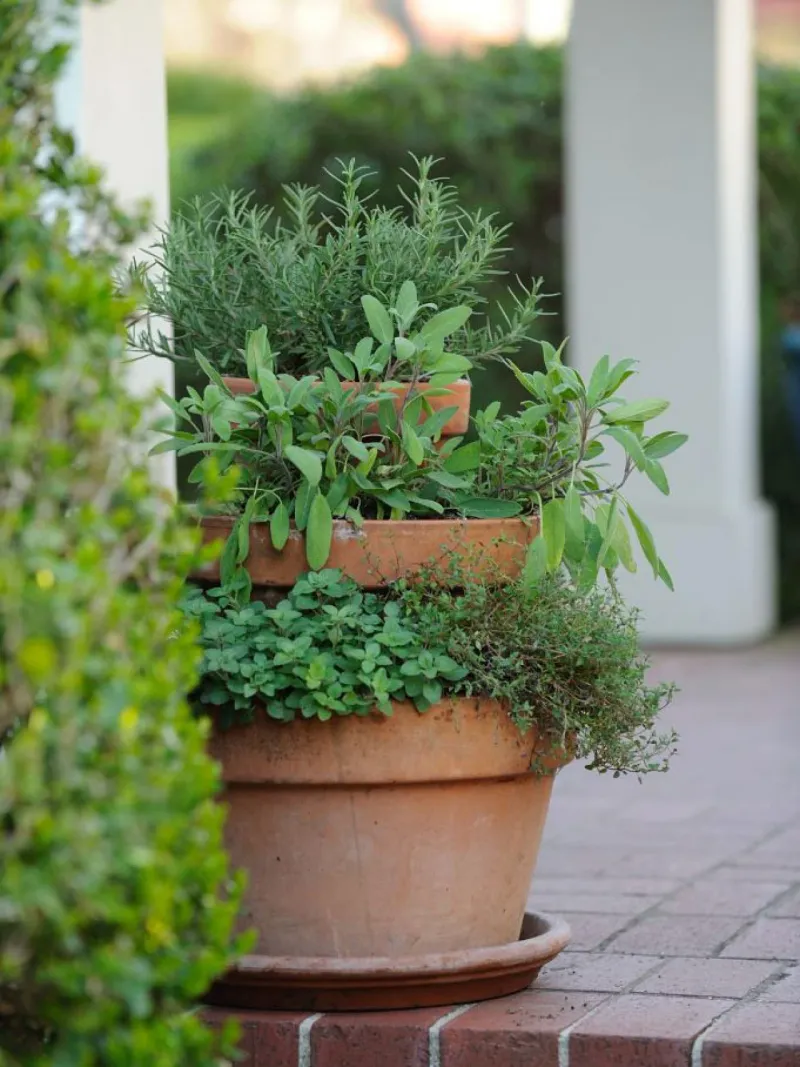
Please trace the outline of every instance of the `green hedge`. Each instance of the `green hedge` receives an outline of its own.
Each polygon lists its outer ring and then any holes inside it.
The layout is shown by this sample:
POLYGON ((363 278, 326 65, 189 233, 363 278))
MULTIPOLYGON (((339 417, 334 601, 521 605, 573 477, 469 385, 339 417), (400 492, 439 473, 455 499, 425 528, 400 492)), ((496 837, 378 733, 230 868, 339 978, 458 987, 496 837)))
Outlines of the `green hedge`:
MULTIPOLYGON (((544 276, 548 293, 563 292, 562 93, 563 60, 560 49, 538 49, 522 43, 489 49, 480 57, 415 55, 400 68, 378 69, 356 82, 326 89, 310 88, 289 97, 278 97, 238 82, 222 81, 218 95, 208 89, 215 81, 206 73, 174 72, 169 75, 174 203, 224 185, 253 190, 258 202, 279 206, 283 182, 317 183, 323 171, 341 157, 369 164, 376 172, 376 182, 388 187, 397 168, 407 164, 409 152, 444 157, 443 171, 459 186, 465 206, 495 211, 513 227, 509 268, 523 277, 544 276)), ((781 303, 800 294, 800 72, 764 68, 759 75, 759 137, 765 490, 780 508, 784 616, 800 615, 800 479, 787 419, 782 407, 777 336, 781 303)), ((542 321, 542 334, 553 341, 565 333, 561 295, 555 295, 546 303, 553 317, 542 321)))
POLYGON ((73 158, 71 136, 53 127, 52 86, 67 57, 52 23, 63 6, 48 0, 0 0, 0 409, 0 958, 0 1064, 9 1067, 218 1067, 229 1040, 203 1026, 193 1002, 232 961, 238 895, 223 847, 218 769, 205 750, 206 727, 192 715, 185 698, 197 680, 198 652, 194 633, 182 627, 178 607, 187 574, 198 558, 197 533, 153 480, 145 463, 144 405, 131 397, 122 376, 127 320, 137 304, 118 295, 111 273, 139 229, 100 189, 95 172, 73 158), (66 202, 92 224, 78 232, 64 206, 66 202))

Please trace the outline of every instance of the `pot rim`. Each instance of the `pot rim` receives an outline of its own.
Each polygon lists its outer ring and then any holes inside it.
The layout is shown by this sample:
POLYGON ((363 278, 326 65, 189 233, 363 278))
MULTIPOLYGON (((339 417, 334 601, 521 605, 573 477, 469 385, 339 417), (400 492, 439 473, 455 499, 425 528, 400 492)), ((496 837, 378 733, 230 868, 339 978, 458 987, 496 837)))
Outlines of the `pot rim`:
MULTIPOLYGON (((430 378, 422 378, 415 381, 400 379, 396 380, 391 383, 400 387, 404 385, 415 385, 421 388, 431 388, 430 378)), ((234 382, 239 383, 247 382, 255 390, 257 386, 248 376, 240 375, 220 375, 224 383, 234 382)), ((377 380, 361 381, 353 379, 339 379, 342 384, 359 386, 364 385, 375 386, 383 384, 388 384, 388 380, 377 380)), ((463 390, 465 386, 471 387, 473 381, 467 376, 462 376, 440 388, 448 389, 452 386, 457 386, 463 390)))
MULTIPOLYGON (((467 525, 473 530, 477 531, 500 527, 511 530, 517 528, 535 526, 539 524, 539 516, 535 514, 496 518, 471 518, 456 516, 449 518, 427 518, 422 516, 402 519, 365 519, 359 527, 348 519, 340 518, 333 519, 334 530, 348 528, 357 535, 361 532, 377 533, 381 529, 386 530, 390 528, 397 530, 424 525, 425 528, 446 530, 467 525)), ((197 516, 201 526, 219 525, 224 526, 232 525, 242 514, 232 515, 225 514, 197 516)), ((269 520, 252 520, 250 527, 269 527, 269 520)), ((304 532, 292 527, 292 533, 304 537, 304 532)))

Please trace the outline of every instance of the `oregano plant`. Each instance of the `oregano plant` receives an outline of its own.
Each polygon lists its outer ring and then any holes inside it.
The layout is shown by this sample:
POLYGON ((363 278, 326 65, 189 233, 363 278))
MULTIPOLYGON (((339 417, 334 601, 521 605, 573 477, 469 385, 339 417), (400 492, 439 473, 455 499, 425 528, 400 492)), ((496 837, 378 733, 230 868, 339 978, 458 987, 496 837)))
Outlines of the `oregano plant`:
POLYGON ((444 687, 460 681, 466 673, 447 653, 445 642, 423 644, 399 601, 366 592, 334 569, 304 575, 274 608, 258 600, 241 607, 222 588, 190 592, 185 604, 186 615, 200 622, 204 654, 201 667, 202 683, 196 694, 200 704, 221 708, 223 724, 252 719, 257 706, 278 721, 290 721, 296 717, 327 720, 336 715, 367 715, 376 709, 391 716, 393 700, 411 700, 421 713, 442 698, 444 687))

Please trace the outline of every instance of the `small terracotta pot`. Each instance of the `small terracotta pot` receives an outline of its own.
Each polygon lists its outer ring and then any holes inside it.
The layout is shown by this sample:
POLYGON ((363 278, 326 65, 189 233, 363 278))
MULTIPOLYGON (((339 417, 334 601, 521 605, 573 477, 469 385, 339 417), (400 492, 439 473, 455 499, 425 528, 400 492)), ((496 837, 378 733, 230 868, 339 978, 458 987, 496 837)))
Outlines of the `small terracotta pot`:
MULTIPOLYGON (((365 588, 381 588, 428 565, 443 571, 453 557, 462 558, 472 574, 493 573, 508 578, 517 577, 524 565, 527 547, 539 531, 538 518, 528 519, 368 520, 359 528, 344 520, 334 521, 331 553, 325 567, 338 568, 365 588)), ((303 534, 293 528, 285 547, 279 552, 273 548, 268 523, 252 523, 250 527, 250 549, 246 565, 255 586, 289 589, 301 574, 308 571, 303 534)), ((201 519, 204 543, 227 539, 234 519, 221 516, 201 519)), ((218 560, 197 572, 198 579, 216 581, 220 577, 218 560)))
MULTIPOLYGON (((428 398, 430 405, 434 412, 446 407, 458 406, 458 409, 445 424, 441 432, 441 437, 459 436, 467 432, 469 424, 469 418, 471 394, 471 382, 467 379, 460 379, 445 387, 448 391, 448 395, 434 396, 428 398)), ((255 392, 256 386, 250 379, 238 377, 224 377, 223 381, 234 395, 249 395, 255 392)), ((396 410, 400 408, 409 392, 410 388, 400 384, 391 391, 395 394, 394 406, 396 410)), ((361 388, 360 383, 344 380, 341 385, 345 391, 361 388)), ((428 383, 420 382, 414 388, 417 393, 425 394, 432 388, 428 383)), ((376 405, 370 405, 367 411, 376 412, 376 405)), ((426 416, 421 414, 419 421, 423 422, 426 416)))
POLYGON ((422 715, 410 703, 396 703, 391 718, 380 715, 278 723, 259 711, 253 724, 215 732, 210 751, 221 762, 227 807, 226 842, 233 864, 249 873, 240 926, 258 930, 257 954, 282 957, 395 958, 499 946, 517 941, 550 799, 554 771, 567 757, 552 753, 553 773, 538 775, 529 770, 538 735, 519 733, 501 705, 492 700, 464 699, 440 702, 422 715))

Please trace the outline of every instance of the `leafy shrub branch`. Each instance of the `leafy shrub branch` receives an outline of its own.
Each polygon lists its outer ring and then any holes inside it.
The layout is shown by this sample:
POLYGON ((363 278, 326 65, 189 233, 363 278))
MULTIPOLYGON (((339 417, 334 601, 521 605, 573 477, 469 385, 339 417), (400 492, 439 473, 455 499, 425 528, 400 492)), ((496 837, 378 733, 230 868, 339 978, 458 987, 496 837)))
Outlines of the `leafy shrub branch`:
POLYGON ((53 22, 68 17, 68 8, 39 0, 0 0, 0 400, 0 1035, 0 1059, 11 1067, 126 1067, 147 1062, 156 1067, 214 1067, 229 1043, 205 1029, 192 1004, 233 958, 232 930, 239 897, 222 846, 217 770, 205 752, 205 728, 195 720, 184 698, 196 681, 197 654, 193 634, 181 628, 178 604, 186 574, 198 560, 197 537, 146 470, 142 405, 130 397, 120 373, 131 301, 120 299, 110 274, 136 225, 103 190, 96 170, 74 157, 72 139, 52 121, 52 87, 69 51, 54 41, 53 22))

